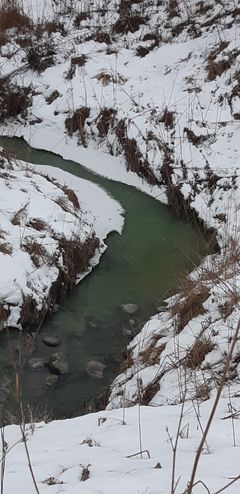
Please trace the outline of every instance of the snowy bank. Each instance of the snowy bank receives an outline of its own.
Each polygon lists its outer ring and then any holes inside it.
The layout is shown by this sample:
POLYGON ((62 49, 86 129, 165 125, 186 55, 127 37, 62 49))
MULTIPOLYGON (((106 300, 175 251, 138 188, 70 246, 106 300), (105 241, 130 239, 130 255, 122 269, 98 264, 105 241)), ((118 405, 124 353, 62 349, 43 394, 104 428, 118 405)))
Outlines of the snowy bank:
POLYGON ((63 300, 76 281, 86 275, 99 260, 100 255, 107 248, 103 241, 112 230, 121 232, 123 221, 122 208, 101 189, 87 181, 71 176, 67 173, 50 167, 39 167, 19 162, 8 161, 2 157, 0 173, 1 204, 0 221, 0 259, 1 281, 0 296, 1 318, 1 329, 8 327, 15 327, 36 331, 41 324, 48 310, 63 300))

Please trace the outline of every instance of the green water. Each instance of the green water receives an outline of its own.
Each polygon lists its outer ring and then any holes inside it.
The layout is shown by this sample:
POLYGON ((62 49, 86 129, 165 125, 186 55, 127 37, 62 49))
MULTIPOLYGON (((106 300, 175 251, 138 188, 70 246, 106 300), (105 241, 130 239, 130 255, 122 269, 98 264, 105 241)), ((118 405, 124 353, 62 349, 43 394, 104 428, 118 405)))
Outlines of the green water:
MULTIPOLYGON (((0 146, 11 148, 19 159, 38 164, 55 166, 99 185, 120 202, 125 211, 125 225, 121 236, 116 233, 109 235, 107 242, 108 248, 102 257, 99 266, 75 288, 59 311, 47 318, 38 337, 36 350, 32 356, 48 358, 54 350, 41 343, 41 333, 56 334, 62 339, 62 345, 56 350, 65 352, 68 359, 70 371, 69 375, 62 377, 55 388, 47 388, 45 381, 50 372, 45 368, 37 371, 25 366, 23 384, 24 401, 36 405, 51 408, 54 417, 65 417, 83 413, 92 398, 106 387, 120 370, 121 358, 131 328, 136 332, 144 321, 154 314, 165 298, 177 290, 179 279, 197 263, 205 255, 209 253, 209 248, 202 236, 189 225, 175 217, 168 207, 132 187, 112 181, 94 174, 78 164, 61 158, 53 153, 32 149, 21 139, 0 137, 0 146), (104 376, 102 380, 91 377, 84 371, 88 360, 99 360, 105 364, 104 376), (131 317, 123 314, 120 304, 135 303, 139 305, 139 310, 130 322, 131 317)), ((10 374, 9 359, 7 352, 8 338, 3 333, 0 337, 0 363, 5 374, 10 374)), ((17 338, 15 333, 11 338, 17 338)))

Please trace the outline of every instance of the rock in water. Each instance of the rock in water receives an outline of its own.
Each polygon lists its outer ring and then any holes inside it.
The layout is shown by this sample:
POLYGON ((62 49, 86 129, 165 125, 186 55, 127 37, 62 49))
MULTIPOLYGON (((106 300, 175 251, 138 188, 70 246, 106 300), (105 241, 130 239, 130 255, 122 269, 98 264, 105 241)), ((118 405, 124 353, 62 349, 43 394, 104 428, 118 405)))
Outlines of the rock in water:
POLYGON ((59 377, 59 376, 55 374, 51 374, 53 375, 48 376, 45 382, 46 382, 46 385, 50 387, 53 386, 54 386, 58 383, 59 377))
POLYGON ((56 347, 60 345, 61 343, 61 342, 60 338, 56 335, 43 335, 42 337, 42 341, 47 345, 52 347, 56 347))
POLYGON ((69 372, 68 363, 65 355, 64 354, 59 352, 60 353, 53 353, 51 357, 47 364, 47 366, 51 372, 52 372, 59 375, 66 374, 69 372))
POLYGON ((92 360, 94 361, 90 361, 87 363, 86 370, 87 374, 88 374, 92 377, 99 379, 103 378, 103 371, 106 366, 102 363, 98 361, 92 360))
POLYGON ((137 312, 139 307, 138 306, 137 304, 129 303, 127 304, 122 304, 121 306, 121 310, 122 308, 123 312, 130 315, 135 313, 137 312))
POLYGON ((43 367, 44 367, 45 363, 44 359, 35 357, 30 359, 29 359, 28 363, 31 368, 35 370, 37 370, 43 367))

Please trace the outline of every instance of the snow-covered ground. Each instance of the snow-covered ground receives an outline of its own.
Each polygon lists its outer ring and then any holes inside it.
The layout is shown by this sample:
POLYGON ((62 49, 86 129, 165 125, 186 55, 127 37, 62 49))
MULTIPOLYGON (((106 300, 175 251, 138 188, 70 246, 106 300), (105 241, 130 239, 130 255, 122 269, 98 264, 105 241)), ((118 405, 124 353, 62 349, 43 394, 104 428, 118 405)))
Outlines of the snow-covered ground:
MULTIPOLYGON (((40 493, 93 494, 123 494, 167 494, 172 492, 171 487, 173 456, 170 437, 174 443, 181 413, 181 405, 173 406, 152 407, 136 406, 123 410, 105 411, 63 421, 54 421, 48 424, 37 423, 32 432, 31 427, 27 426, 27 442, 34 473, 40 493)), ((216 493, 239 474, 240 421, 237 413, 233 424, 231 418, 229 396, 224 396, 219 407, 202 455, 195 482, 202 481, 194 487, 194 494, 216 493)), ((209 400, 198 406, 190 402, 185 404, 180 425, 180 436, 177 450, 175 476, 176 494, 183 494, 189 481, 194 457, 202 435, 201 429, 205 426, 214 400, 209 400)), ((35 492, 27 462, 26 454, 19 427, 14 425, 5 428, 5 438, 7 450, 4 487, 7 494, 31 494, 35 492)), ((226 492, 232 494, 239 494, 239 482, 235 482, 226 492)), ((231 397, 233 406, 239 411, 239 394, 231 397)))

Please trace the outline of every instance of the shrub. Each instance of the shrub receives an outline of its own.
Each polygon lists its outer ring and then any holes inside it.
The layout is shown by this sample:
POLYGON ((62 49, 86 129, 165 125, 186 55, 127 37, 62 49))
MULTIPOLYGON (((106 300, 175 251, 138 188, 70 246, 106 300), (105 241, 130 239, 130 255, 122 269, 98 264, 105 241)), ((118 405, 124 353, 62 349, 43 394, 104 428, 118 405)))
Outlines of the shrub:
POLYGON ((6 118, 15 117, 18 115, 24 116, 27 108, 31 103, 30 88, 22 88, 14 84, 12 84, 6 81, 3 81, 0 86, 0 122, 2 123, 6 118))
POLYGON ((43 72, 43 71, 54 64, 54 59, 55 51, 53 43, 51 40, 46 40, 41 43, 33 42, 29 49, 27 51, 27 61, 31 69, 39 73, 43 72))

